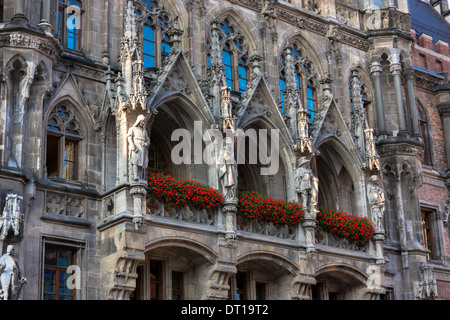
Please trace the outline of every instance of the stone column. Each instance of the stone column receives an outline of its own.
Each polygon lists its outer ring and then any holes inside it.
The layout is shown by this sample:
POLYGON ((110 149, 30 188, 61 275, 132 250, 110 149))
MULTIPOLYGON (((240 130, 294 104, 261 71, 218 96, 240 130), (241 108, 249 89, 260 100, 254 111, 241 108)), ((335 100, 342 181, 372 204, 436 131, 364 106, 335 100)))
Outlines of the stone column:
POLYGON ((236 199, 226 199, 223 204, 222 211, 224 219, 225 231, 225 238, 228 243, 231 244, 236 240, 235 223, 234 224, 236 213, 237 215, 237 208, 238 200, 236 199))
POLYGON ((52 25, 50 23, 50 0, 42 0, 41 5, 41 19, 39 24, 37 26, 43 28, 46 32, 51 33, 53 29, 52 25))
POLYGON ((403 106, 402 94, 401 77, 401 64, 397 62, 393 62, 390 66, 390 71, 393 76, 395 93, 396 97, 397 113, 398 117, 399 135, 401 137, 407 137, 406 121, 405 114, 403 106))
POLYGON ((375 62, 370 66, 370 71, 372 75, 375 91, 375 98, 377 117, 378 136, 385 137, 388 135, 386 128, 385 114, 384 107, 382 89, 380 76, 382 71, 382 67, 380 63, 375 62))
POLYGON ((142 182, 137 182, 132 184, 131 188, 130 193, 133 199, 133 211, 134 217, 132 220, 135 226, 135 230, 139 230, 139 226, 143 224, 145 218, 143 218, 146 208, 146 184, 142 182))
POLYGON ((376 230, 374 235, 373 238, 372 238, 375 244, 375 248, 376 264, 379 265, 384 265, 385 261, 383 253, 383 243, 385 239, 384 230, 376 230))
POLYGON ((315 241, 315 236, 316 218, 316 214, 312 215, 313 214, 306 213, 305 215, 305 219, 302 225, 305 231, 305 235, 306 251, 308 257, 311 258, 313 257, 316 251, 314 243, 315 241))
POLYGON ((414 70, 410 67, 404 69, 403 74, 405 78, 406 82, 406 88, 407 99, 409 106, 411 115, 412 127, 412 137, 420 137, 418 121, 418 110, 416 104, 414 86, 414 70))
POLYGON ((12 23, 23 24, 29 23, 28 22, 28 20, 26 16, 26 0, 16 0, 15 3, 15 13, 11 20, 12 23))

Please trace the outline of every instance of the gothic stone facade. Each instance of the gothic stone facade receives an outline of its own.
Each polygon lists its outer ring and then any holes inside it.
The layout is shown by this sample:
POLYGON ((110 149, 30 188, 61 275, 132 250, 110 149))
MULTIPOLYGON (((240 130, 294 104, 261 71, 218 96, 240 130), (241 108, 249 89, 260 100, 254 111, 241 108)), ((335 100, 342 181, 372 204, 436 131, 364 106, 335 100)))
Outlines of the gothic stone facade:
MULTIPOLYGON (((175 299, 259 299, 450 299, 450 246, 448 234, 450 141, 450 90, 446 73, 420 71, 416 66, 420 49, 411 30, 407 0, 385 1, 381 9, 369 1, 155 0, 111 1, 4 0, 0 36, 0 192, 2 213, 2 253, 13 244, 22 271, 28 282, 22 293, 22 299, 175 299), (303 190, 295 175, 305 164, 317 184, 318 194, 306 196, 305 222, 293 226, 248 220, 240 215, 233 195, 219 209, 173 208, 155 199, 144 182, 134 176, 134 166, 142 170, 147 157, 149 169, 169 172, 181 179, 193 179, 225 192, 215 165, 194 162, 195 147, 180 165, 173 162, 170 154, 177 143, 171 135, 178 128, 194 135, 194 122, 202 123, 202 129, 277 129, 279 133, 279 168, 274 175, 260 175, 261 164, 238 164, 237 189, 252 190, 275 199, 303 202, 303 190), (323 231, 316 222, 316 204, 373 220, 376 234, 363 247, 323 231), (131 156, 130 128, 139 128, 141 114, 150 143, 139 157, 131 156), (7 217, 15 217, 17 224, 7 224, 7 217), (54 289, 64 281, 62 292, 54 289)), ((448 71, 448 48, 438 55, 448 71)))

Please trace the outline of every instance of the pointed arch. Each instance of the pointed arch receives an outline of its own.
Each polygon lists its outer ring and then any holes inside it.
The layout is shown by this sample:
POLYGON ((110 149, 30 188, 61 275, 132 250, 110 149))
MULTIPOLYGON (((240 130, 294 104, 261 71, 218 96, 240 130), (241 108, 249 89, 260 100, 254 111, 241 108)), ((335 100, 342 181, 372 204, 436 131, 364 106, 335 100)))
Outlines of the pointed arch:
POLYGON ((284 102, 284 93, 283 89, 284 85, 285 53, 286 47, 290 46, 290 51, 294 60, 295 80, 303 107, 308 110, 309 115, 309 120, 313 123, 317 112, 321 94, 319 79, 323 76, 324 72, 321 61, 321 57, 316 52, 300 34, 296 34, 284 40, 282 48, 278 57, 279 61, 279 69, 278 71, 280 79, 279 83, 280 95, 280 99, 283 106, 284 102))
POLYGON ((347 145, 337 137, 333 135, 329 135, 318 142, 315 147, 319 152, 319 156, 316 156, 316 166, 321 169, 316 172, 319 179, 319 205, 350 213, 362 217, 368 217, 366 198, 365 176, 361 169, 362 165, 360 157, 349 149, 347 145))
POLYGON ((433 166, 435 159, 433 147, 433 141, 432 128, 430 118, 428 113, 426 109, 420 99, 416 99, 418 113, 419 129, 419 133, 422 138, 422 142, 424 143, 424 151, 423 164, 429 166, 433 166))
POLYGON ((44 124, 47 130, 44 130, 45 138, 43 136, 45 154, 43 155, 45 166, 46 177, 65 180, 80 181, 83 174, 87 168, 87 157, 89 125, 88 119, 83 114, 76 106, 77 104, 71 97, 67 96, 60 99, 47 109, 44 116, 44 124))
POLYGON ((215 19, 222 22, 224 20, 228 18, 231 23, 236 29, 236 31, 239 31, 245 39, 246 43, 248 47, 248 52, 251 53, 258 49, 258 44, 262 42, 262 40, 259 33, 252 31, 252 28, 248 24, 249 20, 244 18, 241 13, 234 8, 227 7, 224 11, 219 5, 206 14, 205 19, 208 24, 206 31, 206 33, 208 36, 207 41, 210 41, 209 36, 211 33, 211 26, 209 25, 209 21, 215 19))

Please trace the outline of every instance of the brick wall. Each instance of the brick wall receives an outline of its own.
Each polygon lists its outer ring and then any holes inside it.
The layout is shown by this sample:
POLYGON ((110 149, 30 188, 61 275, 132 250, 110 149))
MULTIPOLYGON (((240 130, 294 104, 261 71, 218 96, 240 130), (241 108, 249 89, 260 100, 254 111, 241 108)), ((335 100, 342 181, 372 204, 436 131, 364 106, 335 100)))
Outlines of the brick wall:
POLYGON ((438 298, 442 300, 450 300, 450 283, 442 281, 437 280, 436 283, 437 284, 438 298))
POLYGON ((416 31, 412 29, 411 32, 413 38, 418 39, 413 49, 413 65, 430 71, 435 73, 450 72, 450 61, 449 44, 441 40, 436 41, 430 36, 424 33, 417 37, 416 31))

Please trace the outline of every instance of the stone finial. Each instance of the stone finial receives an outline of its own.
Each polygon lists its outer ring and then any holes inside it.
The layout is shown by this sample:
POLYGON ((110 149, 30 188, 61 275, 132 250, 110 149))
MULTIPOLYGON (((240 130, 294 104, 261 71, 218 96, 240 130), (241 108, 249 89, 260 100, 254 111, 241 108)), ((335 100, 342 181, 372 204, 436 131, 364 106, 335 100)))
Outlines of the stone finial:
POLYGON ((8 234, 9 231, 12 230, 16 236, 19 235, 20 229, 20 224, 23 220, 21 209, 21 202, 23 199, 23 197, 16 194, 7 194, 5 201, 6 203, 3 212, 2 216, 0 218, 0 229, 1 231, 0 236, 0 240, 4 240, 8 234))

